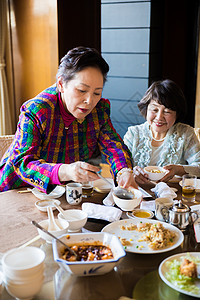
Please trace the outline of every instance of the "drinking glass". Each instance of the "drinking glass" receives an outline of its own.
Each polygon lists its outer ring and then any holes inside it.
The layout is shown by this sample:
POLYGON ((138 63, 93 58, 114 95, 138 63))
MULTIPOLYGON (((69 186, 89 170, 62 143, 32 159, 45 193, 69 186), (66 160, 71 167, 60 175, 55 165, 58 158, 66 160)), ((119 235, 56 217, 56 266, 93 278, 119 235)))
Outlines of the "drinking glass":
POLYGON ((83 182, 82 185, 82 197, 86 198, 92 196, 93 194, 93 182, 91 181, 86 181, 88 182, 83 182))
POLYGON ((196 182, 197 176, 188 174, 182 176, 182 200, 185 202, 193 202, 195 201, 196 191, 196 182))

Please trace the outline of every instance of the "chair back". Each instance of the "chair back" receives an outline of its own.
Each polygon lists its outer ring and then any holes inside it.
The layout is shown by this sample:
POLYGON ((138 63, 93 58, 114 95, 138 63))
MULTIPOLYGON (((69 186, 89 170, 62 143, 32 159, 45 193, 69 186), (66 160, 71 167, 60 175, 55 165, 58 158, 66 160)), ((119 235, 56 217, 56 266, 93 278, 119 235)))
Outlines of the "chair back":
POLYGON ((200 143, 200 128, 194 128, 195 132, 196 135, 200 143))
POLYGON ((14 135, 3 135, 5 136, 0 136, 0 161, 6 151, 8 149, 12 142, 14 138, 14 135))

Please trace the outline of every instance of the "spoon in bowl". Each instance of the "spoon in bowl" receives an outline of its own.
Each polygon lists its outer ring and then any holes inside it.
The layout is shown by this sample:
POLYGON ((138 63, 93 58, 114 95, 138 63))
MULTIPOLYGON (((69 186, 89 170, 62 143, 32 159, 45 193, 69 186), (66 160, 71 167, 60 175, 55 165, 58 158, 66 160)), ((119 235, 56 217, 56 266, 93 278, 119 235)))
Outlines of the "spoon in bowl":
POLYGON ((54 231, 61 230, 61 226, 60 228, 56 223, 56 222, 54 218, 53 211, 51 206, 48 206, 47 208, 48 218, 49 220, 48 231, 54 231))
POLYGON ((65 213, 63 209, 55 202, 54 201, 54 205, 62 215, 65 219, 65 213))
POLYGON ((62 241, 51 233, 44 228, 35 221, 31 221, 32 224, 47 234, 51 236, 51 237, 55 239, 63 245, 64 245, 69 252, 76 257, 77 261, 79 257, 77 253, 62 241))

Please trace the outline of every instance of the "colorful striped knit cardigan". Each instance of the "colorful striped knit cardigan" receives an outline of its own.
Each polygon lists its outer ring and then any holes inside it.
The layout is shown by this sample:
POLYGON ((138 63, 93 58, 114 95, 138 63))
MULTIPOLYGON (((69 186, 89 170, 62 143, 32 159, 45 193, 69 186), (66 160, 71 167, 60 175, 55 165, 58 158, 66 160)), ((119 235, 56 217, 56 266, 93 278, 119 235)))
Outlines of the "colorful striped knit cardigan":
POLYGON ((66 130, 61 116, 58 99, 58 95, 55 84, 42 92, 34 98, 25 102, 22 106, 16 133, 12 144, 3 157, 0 164, 0 191, 4 191, 24 186, 31 185, 38 188, 42 191, 48 193, 55 187, 49 182, 53 166, 57 163, 64 163, 68 164, 77 161, 88 161, 93 155, 98 147, 105 156, 107 161, 110 165, 114 177, 121 168, 128 167, 132 168, 131 154, 113 127, 110 118, 110 104, 108 100, 101 99, 97 105, 81 124, 75 119, 66 130))

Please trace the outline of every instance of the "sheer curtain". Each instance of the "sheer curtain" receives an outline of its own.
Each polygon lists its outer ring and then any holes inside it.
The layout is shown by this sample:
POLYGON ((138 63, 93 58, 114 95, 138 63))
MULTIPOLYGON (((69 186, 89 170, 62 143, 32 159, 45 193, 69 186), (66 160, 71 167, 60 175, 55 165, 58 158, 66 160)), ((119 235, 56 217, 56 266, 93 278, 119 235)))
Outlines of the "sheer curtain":
POLYGON ((13 108, 11 103, 12 99, 9 98, 8 79, 7 81, 6 70, 7 63, 6 60, 6 54, 7 50, 6 47, 10 44, 8 43, 9 35, 7 15, 7 4, 8 6, 7 0, 0 0, 0 135, 12 134, 14 131, 12 119, 12 114, 13 108))

